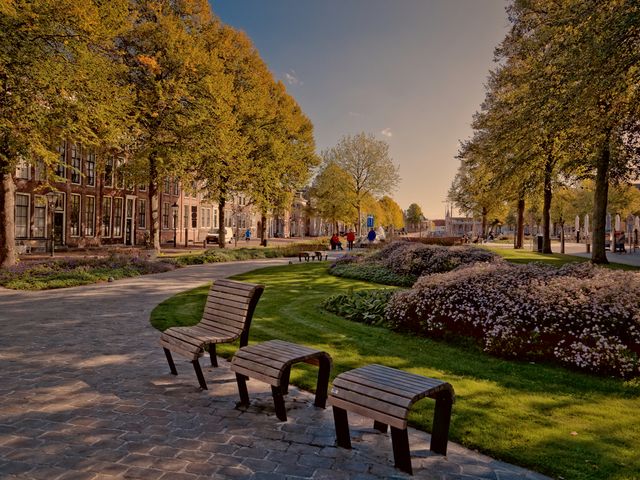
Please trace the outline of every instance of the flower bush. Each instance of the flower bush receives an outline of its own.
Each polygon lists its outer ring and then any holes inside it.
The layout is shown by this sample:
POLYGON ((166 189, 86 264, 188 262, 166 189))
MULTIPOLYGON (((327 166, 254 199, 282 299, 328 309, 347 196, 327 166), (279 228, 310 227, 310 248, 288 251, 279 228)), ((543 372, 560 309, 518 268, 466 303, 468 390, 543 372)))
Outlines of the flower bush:
POLYGON ((87 258, 83 257, 39 262, 22 262, 12 267, 0 270, 0 285, 7 288, 29 290, 36 290, 62 288, 106 281, 111 277, 117 279, 155 273, 165 272, 177 268, 174 264, 162 261, 152 261, 136 256, 115 254, 108 257, 94 258, 87 258))
POLYGON ((441 336, 452 333, 477 338, 487 352, 508 358, 553 360, 583 370, 627 377, 640 375, 640 273, 604 269, 587 263, 571 264, 558 268, 537 264, 517 265, 504 262, 493 262, 472 265, 446 273, 422 276, 410 291, 395 293, 386 309, 387 320, 394 329, 414 332, 429 336, 441 336))
POLYGON ((450 271, 462 265, 479 262, 498 262, 502 261, 499 256, 490 251, 469 246, 447 247, 436 245, 425 245, 420 243, 403 241, 397 241, 389 244, 370 255, 365 257, 346 257, 339 259, 331 266, 330 271, 333 275, 391 285, 402 286, 412 286, 421 275, 450 271))

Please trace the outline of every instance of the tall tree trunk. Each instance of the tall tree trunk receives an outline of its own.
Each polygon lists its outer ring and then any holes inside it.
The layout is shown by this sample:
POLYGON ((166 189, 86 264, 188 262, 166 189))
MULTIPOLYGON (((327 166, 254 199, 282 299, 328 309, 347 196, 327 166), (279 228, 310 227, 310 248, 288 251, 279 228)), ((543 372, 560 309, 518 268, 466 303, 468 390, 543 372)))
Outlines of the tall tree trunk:
POLYGON ((362 223, 362 209, 361 204, 359 201, 357 207, 358 218, 357 233, 359 236, 362 235, 361 229, 362 223))
POLYGON ((221 194, 218 200, 219 226, 218 240, 218 244, 220 248, 224 249, 226 245, 226 239, 225 216, 225 210, 226 200, 224 194, 221 194))
POLYGON ((594 197, 593 228, 592 243, 592 262, 598 264, 608 264, 605 249, 605 234, 609 179, 610 151, 609 138, 610 140, 610 132, 607 132, 601 154, 599 155, 596 166, 596 179, 594 197))
POLYGON ((482 238, 486 240, 487 224, 487 218, 488 212, 486 207, 482 207, 482 238))
POLYGON ((550 154, 546 158, 543 185, 543 208, 542 212, 543 228, 543 248, 542 253, 548 254, 552 253, 551 246, 551 237, 550 233, 551 229, 550 217, 550 213, 552 198, 552 184, 553 160, 550 154))
POLYGON ((0 188, 0 227, 2 230, 0 232, 0 268, 5 268, 15 265, 17 261, 15 250, 15 185, 8 165, 3 165, 2 174, 2 184, 0 188))
POLYGON ((266 223, 267 219, 265 213, 262 213, 261 218, 261 226, 259 234, 260 236, 260 244, 266 246, 266 223))
POLYGON ((519 198, 517 206, 517 230, 515 248, 518 249, 522 249, 524 244, 524 220, 525 202, 525 198, 519 198))
POLYGON ((149 170, 150 175, 149 186, 149 196, 151 207, 150 236, 153 248, 157 254, 161 251, 160 236, 160 221, 159 202, 158 179, 157 165, 153 154, 148 161, 150 161, 149 170))

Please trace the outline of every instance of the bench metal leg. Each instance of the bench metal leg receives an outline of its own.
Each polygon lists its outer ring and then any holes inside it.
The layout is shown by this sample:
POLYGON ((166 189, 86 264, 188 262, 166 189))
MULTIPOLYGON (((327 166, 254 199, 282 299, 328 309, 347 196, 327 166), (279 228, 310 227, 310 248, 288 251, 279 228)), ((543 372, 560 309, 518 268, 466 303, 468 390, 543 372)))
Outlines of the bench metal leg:
POLYGON ((207 387, 198 359, 196 359, 192 361, 193 366, 201 388, 204 390, 207 390, 207 387))
POLYGON ((282 388, 273 386, 271 388, 277 418, 282 421, 287 421, 287 417, 285 405, 283 395, 282 388))
POLYGON ((338 446, 348 449, 352 448, 350 439, 350 435, 348 421, 348 416, 347 411, 339 407, 333 406, 333 412, 334 422, 336 433, 337 442, 338 446))
POLYGON ((164 352, 170 368, 170 370, 173 375, 177 375, 177 371, 173 360, 171 352, 166 348, 163 347, 164 352))
POLYGON ((394 457, 395 467, 409 474, 413 474, 412 469, 407 429, 399 429, 392 426, 391 429, 393 453, 394 457))
POLYGON ((373 428, 381 432, 382 433, 386 433, 388 429, 388 425, 384 423, 374 420, 374 424, 373 428))
POLYGON ((216 345, 212 343, 213 344, 209 344, 209 351, 210 359, 212 367, 218 367, 217 357, 216 350, 216 345))
POLYGON ((290 374, 291 366, 289 366, 282 371, 280 379, 280 390, 284 396, 288 394, 288 389, 290 381, 290 374))
POLYGON ((248 406, 250 402, 246 383, 247 377, 243 375, 236 373, 236 378, 240 399, 240 405, 244 406, 248 406))
POLYGON ((329 358, 324 355, 318 358, 319 364, 319 368, 316 391, 314 406, 321 408, 325 408, 328 391, 328 383, 330 374, 331 364, 329 358))
POLYGON ((452 408, 452 399, 450 395, 441 395, 436 398, 436 402, 434 414, 433 428, 431 440, 430 450, 438 454, 446 455, 447 450, 448 438, 452 408))

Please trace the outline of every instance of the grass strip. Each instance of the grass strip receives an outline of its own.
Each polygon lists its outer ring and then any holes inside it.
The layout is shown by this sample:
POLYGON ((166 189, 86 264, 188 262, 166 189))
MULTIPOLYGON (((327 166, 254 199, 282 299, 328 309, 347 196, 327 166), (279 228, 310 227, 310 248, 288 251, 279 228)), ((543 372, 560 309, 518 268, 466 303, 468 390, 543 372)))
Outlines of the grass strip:
MULTIPOLYGON (((333 375, 370 363, 378 363, 450 382, 456 391, 450 439, 499 459, 526 467, 559 478, 584 480, 597 479, 627 480, 639 478, 640 462, 637 452, 640 429, 640 382, 606 378, 583 374, 555 366, 503 360, 486 355, 475 346, 464 344, 456 345, 395 333, 385 329, 348 321, 320 309, 321 300, 335 293, 380 287, 379 285, 333 277, 326 272, 326 263, 318 263, 266 268, 234 277, 239 280, 266 284, 267 288, 257 308, 251 330, 251 344, 276 338, 325 350, 334 358, 333 375)), ((204 304, 208 285, 168 299, 151 314, 152 324, 161 330, 169 325, 197 323, 204 304)), ((410 416, 411 423, 418 428, 430 431, 434 401, 424 400, 417 403, 410 416)), ((317 373, 312 367, 296 366, 291 373, 292 383, 313 392, 317 373)), ((218 352, 229 359, 238 346, 220 345, 218 352)))

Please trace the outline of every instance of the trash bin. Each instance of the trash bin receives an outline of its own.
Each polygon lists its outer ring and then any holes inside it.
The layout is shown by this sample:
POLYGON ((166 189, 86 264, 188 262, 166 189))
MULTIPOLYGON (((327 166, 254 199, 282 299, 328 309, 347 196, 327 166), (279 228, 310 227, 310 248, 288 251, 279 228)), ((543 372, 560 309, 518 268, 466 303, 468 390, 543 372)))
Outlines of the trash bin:
POLYGON ((537 234, 537 252, 542 253, 543 251, 543 236, 539 234, 538 236, 537 234))

